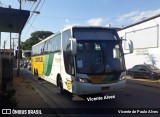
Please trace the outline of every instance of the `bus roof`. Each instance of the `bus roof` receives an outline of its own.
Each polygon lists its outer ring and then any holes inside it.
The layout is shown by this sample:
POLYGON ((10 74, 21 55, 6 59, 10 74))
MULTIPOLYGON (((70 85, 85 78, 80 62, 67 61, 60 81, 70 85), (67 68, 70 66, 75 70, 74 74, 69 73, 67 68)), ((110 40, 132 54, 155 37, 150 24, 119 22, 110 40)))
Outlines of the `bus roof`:
POLYGON ((44 39, 38 43, 32 46, 33 47, 38 45, 44 42, 57 35, 61 32, 60 31, 56 33, 51 35, 48 37, 44 39))
POLYGON ((111 29, 117 30, 118 28, 113 27, 99 26, 84 26, 72 25, 74 26, 71 25, 69 26, 64 27, 61 31, 60 31, 54 34, 53 34, 45 39, 44 39, 38 43, 32 46, 33 47, 38 45, 44 42, 57 35, 64 31, 69 30, 67 29, 80 28, 102 28, 109 29, 113 30, 111 29))
POLYGON ((74 28, 99 28, 112 29, 117 29, 115 30, 119 29, 115 27, 111 27, 101 26, 84 26, 72 25, 74 26, 70 25, 72 26, 67 26, 62 29, 62 31, 63 31, 74 28))

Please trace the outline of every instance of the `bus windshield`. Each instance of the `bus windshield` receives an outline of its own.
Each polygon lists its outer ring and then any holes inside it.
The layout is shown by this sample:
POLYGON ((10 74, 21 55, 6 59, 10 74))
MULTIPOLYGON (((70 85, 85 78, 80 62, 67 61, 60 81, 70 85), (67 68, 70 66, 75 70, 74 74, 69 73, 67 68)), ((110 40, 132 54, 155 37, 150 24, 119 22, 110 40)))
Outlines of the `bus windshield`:
POLYGON ((86 28, 80 29, 76 28, 73 30, 74 38, 78 39, 77 40, 77 48, 76 63, 77 73, 97 74, 106 73, 125 70, 125 65, 123 51, 121 42, 116 31, 117 30, 112 29, 94 28, 86 28))
POLYGON ((124 70, 124 57, 122 57, 122 48, 118 42, 116 41, 78 41, 77 46, 77 56, 76 54, 77 72, 80 73, 87 73, 91 74, 96 73, 106 73, 115 71, 124 70))

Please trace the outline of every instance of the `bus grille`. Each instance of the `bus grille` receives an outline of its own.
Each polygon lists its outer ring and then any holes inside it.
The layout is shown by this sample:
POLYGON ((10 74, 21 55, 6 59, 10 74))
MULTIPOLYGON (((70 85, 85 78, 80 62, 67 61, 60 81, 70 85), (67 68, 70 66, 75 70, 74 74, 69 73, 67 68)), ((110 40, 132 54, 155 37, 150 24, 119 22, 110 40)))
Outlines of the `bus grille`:
POLYGON ((115 82, 117 82, 119 79, 120 74, 113 74, 111 75, 98 75, 94 76, 96 75, 93 76, 89 76, 89 81, 90 79, 91 83, 96 84, 105 84, 115 82))

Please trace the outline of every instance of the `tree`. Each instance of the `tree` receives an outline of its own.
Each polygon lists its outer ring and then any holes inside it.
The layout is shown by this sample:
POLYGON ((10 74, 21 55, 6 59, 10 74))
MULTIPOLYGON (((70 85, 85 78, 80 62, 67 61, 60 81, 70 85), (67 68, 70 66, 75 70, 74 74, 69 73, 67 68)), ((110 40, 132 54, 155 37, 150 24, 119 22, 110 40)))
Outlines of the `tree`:
POLYGON ((32 37, 36 37, 41 40, 42 40, 53 34, 53 32, 49 31, 36 31, 32 33, 31 34, 32 37))
MULTIPOLYGON (((42 40, 53 34, 52 32, 48 31, 36 31, 32 33, 31 32, 31 37, 24 42, 21 42, 21 46, 23 50, 24 51, 33 49, 32 48, 32 46, 36 44, 42 40)), ((25 53, 24 52, 24 56, 28 58, 27 54, 25 53)))
POLYGON ((30 38, 26 40, 26 41, 21 43, 22 45, 22 49, 25 50, 31 50, 33 45, 34 45, 39 42, 41 41, 39 39, 34 37, 30 37, 30 38))
POLYGON ((25 50, 31 50, 33 45, 34 45, 39 42, 43 39, 44 39, 53 34, 51 31, 36 31, 32 33, 31 32, 31 37, 24 42, 21 43, 22 49, 25 50))

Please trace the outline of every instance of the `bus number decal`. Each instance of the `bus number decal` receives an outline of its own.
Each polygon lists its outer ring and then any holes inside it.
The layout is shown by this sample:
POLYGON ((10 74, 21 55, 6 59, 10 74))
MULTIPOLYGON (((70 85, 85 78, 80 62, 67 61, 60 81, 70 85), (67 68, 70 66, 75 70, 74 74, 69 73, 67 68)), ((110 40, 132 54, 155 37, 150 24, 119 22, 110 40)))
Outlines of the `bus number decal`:
POLYGON ((71 82, 72 81, 68 80, 65 82, 66 84, 69 91, 71 88, 71 82))

